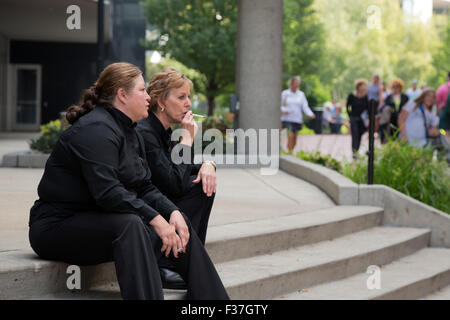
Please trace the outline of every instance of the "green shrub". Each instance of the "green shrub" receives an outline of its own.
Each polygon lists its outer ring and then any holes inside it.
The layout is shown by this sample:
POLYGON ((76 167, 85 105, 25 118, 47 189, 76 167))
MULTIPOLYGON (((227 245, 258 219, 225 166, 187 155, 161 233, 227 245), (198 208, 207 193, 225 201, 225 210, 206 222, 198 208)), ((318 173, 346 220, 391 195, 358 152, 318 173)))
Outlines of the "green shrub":
MULTIPOLYGON (((449 170, 445 161, 439 161, 433 160, 433 150, 430 148, 417 148, 406 142, 391 139, 387 144, 379 148, 375 149, 374 170, 374 184, 381 184, 386 185, 418 200, 445 212, 450 213, 450 202, 449 198, 450 180, 449 170)), ((357 183, 367 184, 368 168, 367 156, 363 156, 359 162, 345 164, 341 173, 357 183)))
POLYGON ((30 143, 30 149, 37 151, 44 153, 51 153, 58 140, 60 136, 64 130, 64 128, 61 124, 61 121, 58 119, 41 126, 41 136, 36 139, 32 139, 30 143))
POLYGON ((311 153, 309 153, 304 151, 300 151, 295 155, 299 158, 303 160, 311 162, 322 165, 326 167, 334 170, 339 172, 342 170, 342 166, 340 162, 329 155, 324 155, 322 154, 318 151, 311 153))

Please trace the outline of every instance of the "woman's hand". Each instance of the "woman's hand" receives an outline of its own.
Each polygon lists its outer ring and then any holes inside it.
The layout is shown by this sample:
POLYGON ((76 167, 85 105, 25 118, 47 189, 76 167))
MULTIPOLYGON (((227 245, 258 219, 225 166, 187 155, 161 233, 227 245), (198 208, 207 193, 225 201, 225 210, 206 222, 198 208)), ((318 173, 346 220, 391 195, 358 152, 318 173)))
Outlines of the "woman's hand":
POLYGON ((174 226, 177 233, 181 241, 183 252, 186 252, 186 247, 188 243, 189 239, 190 236, 188 227, 184 218, 180 211, 176 210, 171 213, 169 223, 170 225, 174 226))
POLYGON ((437 126, 432 126, 428 131, 428 135, 431 137, 435 138, 439 136, 440 134, 439 130, 438 130, 437 126))
POLYGON ((198 174, 197 178, 192 182, 194 183, 198 183, 202 181, 203 192, 209 197, 213 195, 212 194, 216 192, 217 182, 216 176, 216 172, 215 168, 213 164, 209 162, 204 162, 201 167, 198 174))
POLYGON ((198 130, 198 126, 194 119, 192 111, 188 111, 185 115, 180 124, 182 129, 184 129, 182 134, 181 135, 181 139, 180 143, 190 146, 192 146, 194 139, 195 136, 198 130))
POLYGON ((150 224, 154 229, 157 234, 161 239, 163 244, 160 252, 164 252, 165 256, 168 257, 171 250, 176 258, 178 258, 178 249, 183 248, 182 241, 176 232, 175 226, 170 224, 160 215, 158 215, 150 221, 150 224))

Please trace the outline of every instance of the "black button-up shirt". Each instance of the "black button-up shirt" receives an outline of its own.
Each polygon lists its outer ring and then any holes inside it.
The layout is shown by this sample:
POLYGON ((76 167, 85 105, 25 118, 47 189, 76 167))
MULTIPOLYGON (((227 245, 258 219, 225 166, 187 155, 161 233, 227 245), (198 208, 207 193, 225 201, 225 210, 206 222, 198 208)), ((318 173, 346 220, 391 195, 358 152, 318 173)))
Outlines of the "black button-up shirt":
POLYGON ((94 110, 83 116, 62 134, 47 162, 43 176, 38 187, 39 199, 30 211, 30 226, 35 219, 48 216, 58 216, 79 211, 101 211, 115 213, 130 213, 138 215, 147 223, 156 216, 160 214, 168 220, 171 212, 179 209, 151 183, 151 172, 145 159, 145 151, 142 138, 135 130, 135 125, 127 116, 117 109, 108 110, 97 106, 94 110))
POLYGON ((150 110, 148 118, 138 121, 137 130, 142 136, 144 140, 146 153, 146 158, 152 173, 152 181, 158 189, 170 198, 177 198, 182 196, 190 187, 190 176, 197 174, 202 164, 193 164, 193 151, 191 147, 185 145, 181 145, 180 151, 179 155, 182 157, 184 153, 188 153, 190 157, 189 163, 183 162, 180 164, 175 164, 171 159, 171 153, 177 142, 171 140, 172 129, 166 130, 158 118, 150 110))

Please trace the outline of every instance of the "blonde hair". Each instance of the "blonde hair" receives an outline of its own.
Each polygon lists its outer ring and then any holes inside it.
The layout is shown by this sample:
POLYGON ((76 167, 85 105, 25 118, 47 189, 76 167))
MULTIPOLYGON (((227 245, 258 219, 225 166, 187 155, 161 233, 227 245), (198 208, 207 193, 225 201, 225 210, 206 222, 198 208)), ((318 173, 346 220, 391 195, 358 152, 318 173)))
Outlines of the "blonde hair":
POLYGON ((354 85, 356 92, 360 86, 364 84, 367 85, 368 85, 368 81, 364 79, 357 79, 356 81, 355 79, 354 85))
POLYGON ((177 70, 171 67, 167 67, 161 72, 153 76, 150 80, 147 90, 147 92, 151 98, 149 107, 151 111, 156 112, 158 107, 158 100, 163 102, 168 98, 171 89, 176 89, 181 87, 186 84, 189 84, 190 88, 193 89, 193 84, 191 80, 187 78, 184 74, 177 70))

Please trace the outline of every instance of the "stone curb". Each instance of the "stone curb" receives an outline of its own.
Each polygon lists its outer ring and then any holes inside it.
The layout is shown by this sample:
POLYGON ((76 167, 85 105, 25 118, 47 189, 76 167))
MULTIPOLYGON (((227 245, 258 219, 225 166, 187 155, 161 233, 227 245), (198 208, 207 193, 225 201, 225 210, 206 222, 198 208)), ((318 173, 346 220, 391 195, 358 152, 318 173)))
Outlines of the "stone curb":
POLYGON ((450 215, 442 211, 432 207, 389 187, 384 185, 373 185, 357 184, 333 170, 320 165, 305 161, 292 156, 284 155, 280 157, 280 169, 288 173, 311 183, 317 186, 330 196, 338 205, 362 205, 377 206, 384 209, 383 224, 395 226, 422 228, 429 228, 431 231, 431 238, 430 245, 433 247, 443 247, 450 248, 450 215))
POLYGON ((3 160, 1 166, 4 167, 9 167, 30 168, 44 168, 47 160, 49 158, 49 154, 45 154, 31 151, 20 151, 18 152, 14 152, 3 155, 3 160))

